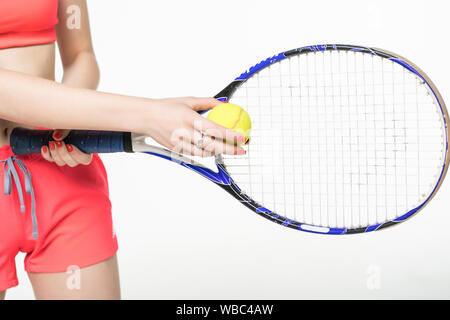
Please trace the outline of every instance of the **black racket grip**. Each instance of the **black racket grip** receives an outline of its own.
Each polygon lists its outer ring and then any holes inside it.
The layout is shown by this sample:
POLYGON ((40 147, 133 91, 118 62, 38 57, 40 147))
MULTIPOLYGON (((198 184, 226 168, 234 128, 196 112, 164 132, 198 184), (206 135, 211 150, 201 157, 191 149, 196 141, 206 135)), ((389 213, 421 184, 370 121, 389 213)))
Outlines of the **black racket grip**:
MULTIPOLYGON (((67 137, 63 140, 66 144, 70 144, 75 146, 85 153, 103 153, 126 152, 132 152, 131 137, 131 133, 127 132, 105 131, 83 130, 72 130, 67 137)), ((36 130, 21 128, 14 128, 11 134, 10 141, 11 149, 15 155, 23 155, 27 154, 40 153, 42 145, 48 145, 50 141, 55 141, 52 137, 53 130, 36 130)))

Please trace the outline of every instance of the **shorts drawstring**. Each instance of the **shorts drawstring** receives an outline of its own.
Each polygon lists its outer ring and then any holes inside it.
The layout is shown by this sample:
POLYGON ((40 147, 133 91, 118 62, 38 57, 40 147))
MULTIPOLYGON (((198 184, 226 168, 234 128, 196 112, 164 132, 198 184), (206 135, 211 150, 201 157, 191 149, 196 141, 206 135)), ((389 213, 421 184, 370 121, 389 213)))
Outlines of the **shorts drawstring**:
POLYGON ((25 185, 25 189, 26 193, 31 195, 32 206, 31 209, 31 214, 33 231, 32 234, 33 239, 36 239, 38 236, 37 226, 37 222, 35 210, 35 199, 34 190, 32 184, 31 174, 29 170, 25 164, 21 160, 14 156, 10 156, 5 160, 1 160, 0 163, 4 162, 4 195, 10 195, 12 187, 12 180, 13 178, 19 198, 20 204, 20 211, 23 212, 25 211, 25 207, 20 179, 17 171, 14 165, 16 163, 24 175, 25 185))

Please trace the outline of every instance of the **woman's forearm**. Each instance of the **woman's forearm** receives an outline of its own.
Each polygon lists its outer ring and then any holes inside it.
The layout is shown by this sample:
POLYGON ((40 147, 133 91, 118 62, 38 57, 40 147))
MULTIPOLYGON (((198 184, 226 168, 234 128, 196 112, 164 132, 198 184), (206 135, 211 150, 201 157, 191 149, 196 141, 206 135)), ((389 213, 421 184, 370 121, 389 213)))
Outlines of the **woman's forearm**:
POLYGON ((87 89, 74 88, 48 80, 12 71, 0 69, 0 118, 30 126, 37 126, 64 129, 89 129, 123 131, 128 131, 144 133, 149 119, 147 115, 152 104, 150 99, 139 98, 99 92, 87 89))

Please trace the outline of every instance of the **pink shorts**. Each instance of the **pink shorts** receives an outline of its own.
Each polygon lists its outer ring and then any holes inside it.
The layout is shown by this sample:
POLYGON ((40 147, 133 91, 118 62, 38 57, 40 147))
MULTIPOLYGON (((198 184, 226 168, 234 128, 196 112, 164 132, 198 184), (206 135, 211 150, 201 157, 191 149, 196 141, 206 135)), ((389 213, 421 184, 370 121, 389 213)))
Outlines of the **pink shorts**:
POLYGON ((119 248, 113 227, 106 171, 99 156, 95 154, 90 166, 80 165, 73 168, 66 166, 60 167, 43 159, 40 154, 17 156, 16 160, 8 157, 13 155, 9 145, 0 148, 0 160, 10 159, 8 163, 13 164, 16 170, 12 174, 6 162, 0 163, 0 186, 9 178, 10 186, 0 187, 0 291, 16 286, 18 282, 16 273, 15 258, 19 251, 26 253, 25 262, 25 270, 29 272, 49 273, 64 272, 75 267, 83 268, 105 260, 113 256, 119 248), (31 184, 34 192, 27 193, 26 180, 27 170, 32 177, 31 184), (21 201, 17 188, 20 184, 23 200, 21 201), (13 178, 16 173, 18 177, 19 183, 13 178))

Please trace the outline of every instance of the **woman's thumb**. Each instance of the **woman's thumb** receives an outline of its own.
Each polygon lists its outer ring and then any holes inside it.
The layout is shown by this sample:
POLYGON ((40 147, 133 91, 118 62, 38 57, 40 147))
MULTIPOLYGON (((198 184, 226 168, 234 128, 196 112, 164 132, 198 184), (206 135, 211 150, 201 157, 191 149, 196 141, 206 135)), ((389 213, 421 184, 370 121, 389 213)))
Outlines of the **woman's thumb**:
POLYGON ((52 137, 55 141, 62 141, 70 132, 70 130, 55 129, 53 132, 52 137))

